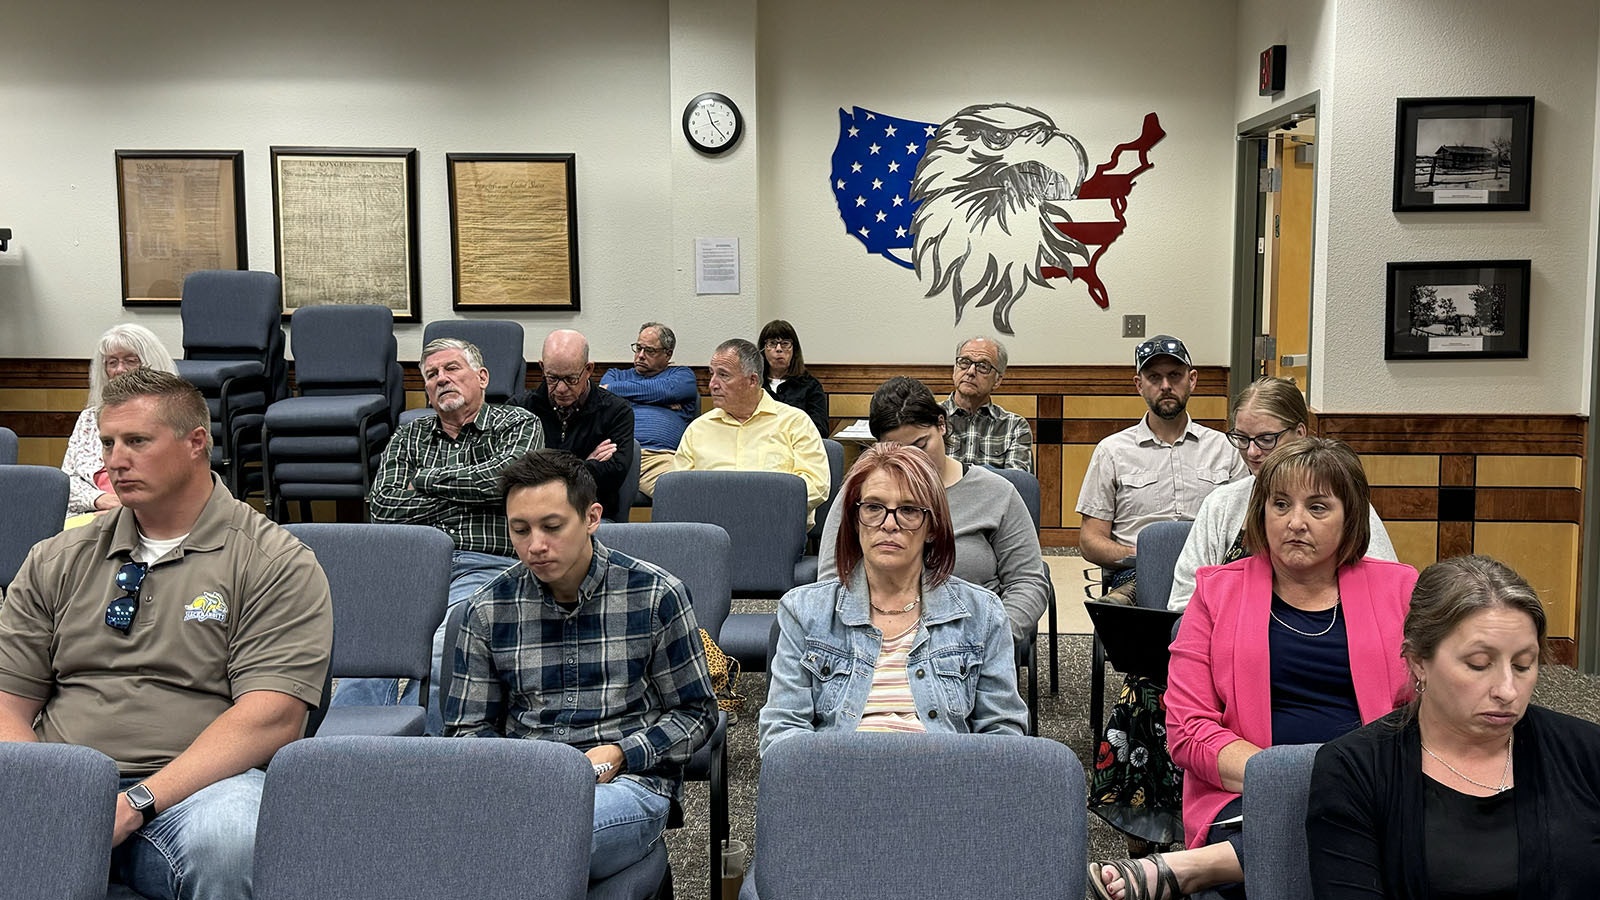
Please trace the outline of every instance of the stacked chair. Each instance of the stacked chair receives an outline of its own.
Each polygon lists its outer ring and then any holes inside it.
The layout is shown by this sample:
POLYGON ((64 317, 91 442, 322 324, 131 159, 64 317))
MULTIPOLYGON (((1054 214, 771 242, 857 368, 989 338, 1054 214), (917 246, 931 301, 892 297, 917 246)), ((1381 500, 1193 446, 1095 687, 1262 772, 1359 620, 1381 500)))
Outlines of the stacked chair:
MULTIPOLYGON (((503 404, 524 390, 526 385, 527 365, 524 355, 524 329, 520 323, 507 320, 435 320, 424 328, 422 347, 437 339, 454 338, 470 342, 479 349, 490 376, 485 398, 488 403, 503 404)), ((402 424, 421 417, 434 415, 434 411, 429 408, 405 410, 398 421, 402 424)))
POLYGON ((180 312, 183 325, 184 358, 176 361, 178 374, 196 386, 206 398, 210 412, 213 443, 212 467, 223 477, 236 498, 262 486, 250 467, 261 460, 261 431, 267 407, 288 396, 280 278, 272 272, 209 270, 191 273, 184 281, 180 312))
POLYGON ((381 456, 404 407, 404 391, 390 309, 373 305, 304 307, 295 312, 291 335, 298 395, 272 404, 266 411, 264 427, 264 462, 267 512, 277 521, 285 520, 287 500, 301 500, 304 518, 309 518, 308 501, 322 499, 366 499, 381 456))

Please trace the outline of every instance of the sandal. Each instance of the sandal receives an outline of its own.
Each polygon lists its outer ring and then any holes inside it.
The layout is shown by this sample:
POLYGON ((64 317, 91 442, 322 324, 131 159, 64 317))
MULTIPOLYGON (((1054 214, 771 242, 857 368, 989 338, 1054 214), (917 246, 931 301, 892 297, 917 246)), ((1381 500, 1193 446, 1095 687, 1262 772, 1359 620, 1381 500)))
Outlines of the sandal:
POLYGON ((1124 900, 1182 900, 1186 895, 1182 894, 1176 877, 1160 853, 1146 857, 1154 864, 1156 872, 1154 885, 1147 881, 1140 859, 1101 860, 1089 863, 1089 881, 1095 896, 1101 900, 1114 900, 1102 877, 1101 870, 1105 867, 1114 868, 1125 883, 1124 900))

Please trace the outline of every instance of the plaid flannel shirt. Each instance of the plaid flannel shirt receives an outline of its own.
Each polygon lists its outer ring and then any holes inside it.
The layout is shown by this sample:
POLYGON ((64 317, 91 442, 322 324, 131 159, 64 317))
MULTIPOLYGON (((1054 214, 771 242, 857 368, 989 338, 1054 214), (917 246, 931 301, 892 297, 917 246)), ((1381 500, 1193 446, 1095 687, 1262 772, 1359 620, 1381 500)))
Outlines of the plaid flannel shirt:
POLYGON ((426 525, 439 528, 453 539, 456 549, 505 556, 514 556, 508 535, 505 505, 497 484, 501 471, 511 462, 544 446, 543 429, 537 417, 522 408, 485 403, 474 420, 466 424, 454 440, 446 434, 436 416, 422 417, 399 427, 388 444, 370 493, 371 518, 377 522, 426 525))
POLYGON ((623 775, 662 795, 675 797, 681 783, 683 766, 715 726, 717 710, 704 649, 686 588, 676 577, 651 564, 611 550, 591 538, 594 555, 573 609, 562 608, 531 571, 522 565, 503 574, 473 595, 452 658, 454 672, 442 707, 446 735, 525 738, 558 741, 585 750, 605 744, 619 744, 627 761, 623 775))
POLYGON ((951 456, 970 465, 984 465, 1033 472, 1033 435, 1026 418, 1006 410, 990 402, 971 414, 957 406, 952 396, 941 403, 946 415, 946 449, 951 456))

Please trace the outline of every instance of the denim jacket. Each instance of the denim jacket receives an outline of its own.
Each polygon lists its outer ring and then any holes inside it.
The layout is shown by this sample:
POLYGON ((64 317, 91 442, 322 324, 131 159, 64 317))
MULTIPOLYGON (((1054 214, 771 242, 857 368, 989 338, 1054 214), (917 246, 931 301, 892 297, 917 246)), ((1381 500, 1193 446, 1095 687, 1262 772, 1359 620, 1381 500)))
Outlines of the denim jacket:
MULTIPOLYGON (((834 580, 794 588, 783 597, 778 612, 780 635, 769 675, 768 699, 760 714, 760 752, 795 733, 856 729, 868 696, 883 635, 870 621, 864 566, 857 569, 848 587, 834 580)), ((953 577, 937 588, 924 584, 922 617, 907 662, 910 687, 920 720, 929 732, 1023 734, 1028 714, 1017 688, 1013 643, 1004 609, 993 592, 953 577)))

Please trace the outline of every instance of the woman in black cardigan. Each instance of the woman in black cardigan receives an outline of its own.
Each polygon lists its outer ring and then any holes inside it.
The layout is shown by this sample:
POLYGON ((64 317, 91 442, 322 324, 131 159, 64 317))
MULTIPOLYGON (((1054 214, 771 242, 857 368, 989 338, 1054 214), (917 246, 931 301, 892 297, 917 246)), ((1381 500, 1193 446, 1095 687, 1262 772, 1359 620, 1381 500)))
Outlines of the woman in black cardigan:
POLYGON ((1386 898, 1508 900, 1600 897, 1600 726, 1529 704, 1544 650, 1546 623, 1542 604, 1527 582, 1503 564, 1483 556, 1445 559, 1420 575, 1406 620, 1402 652, 1415 679, 1416 700, 1397 712, 1324 745, 1315 758, 1307 820, 1312 882, 1316 900, 1386 898))
POLYGON ((829 438, 828 403, 827 395, 819 381, 806 370, 800 341, 793 326, 784 319, 770 321, 761 329, 758 341, 765 359, 763 383, 768 393, 776 400, 804 411, 816 426, 822 438, 829 438))

